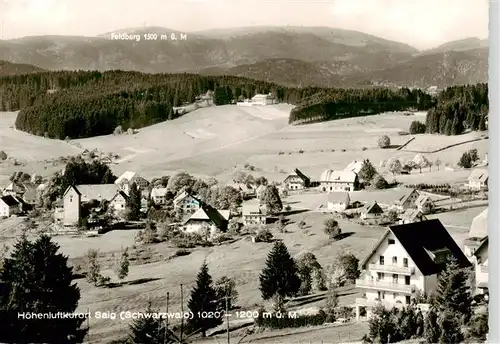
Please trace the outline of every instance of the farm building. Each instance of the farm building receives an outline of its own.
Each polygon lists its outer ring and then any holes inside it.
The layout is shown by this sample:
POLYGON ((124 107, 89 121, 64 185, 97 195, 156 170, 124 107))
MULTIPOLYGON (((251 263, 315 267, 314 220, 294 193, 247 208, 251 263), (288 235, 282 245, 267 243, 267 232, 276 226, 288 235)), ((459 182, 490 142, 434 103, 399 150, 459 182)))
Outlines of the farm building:
POLYGON ((408 209, 415 209, 417 208, 416 203, 417 199, 419 198, 420 194, 416 189, 413 189, 407 193, 400 198, 400 199, 395 202, 396 207, 399 211, 403 212, 408 209))
POLYGON ((235 189, 240 192, 242 198, 245 199, 251 198, 256 196, 256 191, 254 187, 245 183, 241 183, 234 181, 231 183, 227 185, 235 189))
POLYGON ((479 191, 480 190, 484 190, 488 189, 488 184, 489 174, 488 169, 480 168, 476 169, 474 169, 471 173, 468 178, 468 182, 464 185, 471 190, 479 191))
POLYGON ((116 211, 125 210, 127 196, 124 191, 120 190, 117 184, 90 184, 84 185, 69 186, 63 196, 63 226, 78 226, 82 219, 82 206, 89 202, 108 203, 108 208, 116 211))
POLYGON ((415 202, 416 208, 424 214, 428 214, 432 212, 435 208, 435 204, 434 203, 430 197, 426 195, 420 195, 415 202))
POLYGON ((183 212, 181 213, 186 214, 192 214, 199 210, 201 205, 201 201, 196 197, 192 195, 185 190, 181 190, 178 194, 173 201, 175 211, 183 212))
POLYGON ((166 189, 168 188, 158 188, 156 187, 152 189, 151 192, 150 196, 154 203, 158 205, 164 205, 166 202, 167 198, 166 198, 168 190, 166 189))
POLYGON ((327 195, 326 209, 327 211, 342 212, 346 210, 349 206, 350 202, 350 197, 348 192, 332 192, 327 195))
POLYGON ((355 160, 350 163, 344 168, 344 171, 351 171, 357 174, 359 174, 360 171, 363 165, 363 161, 359 161, 355 160))
POLYGON ((38 196, 37 189, 37 185, 31 182, 18 183, 12 182, 3 189, 2 193, 5 197, 5 195, 9 195, 17 197, 18 199, 22 199, 26 204, 32 205, 36 203, 38 196))
POLYGON ((148 187, 149 183, 146 179, 139 176, 136 172, 126 171, 128 172, 124 172, 121 176, 116 179, 115 184, 119 186, 119 188, 123 191, 128 195, 130 190, 130 187, 134 182, 140 190, 143 190, 148 187))
POLYGON ((376 219, 380 218, 383 214, 384 213, 383 209, 379 206, 377 202, 376 201, 372 203, 365 206, 361 211, 360 218, 364 220, 367 219, 376 219))
POLYGON ((331 192, 344 191, 351 192, 357 190, 359 186, 359 182, 357 174, 351 171, 335 171, 330 169, 323 172, 320 178, 320 187, 323 192, 331 192))
POLYGON ((252 105, 269 105, 274 104, 274 97, 270 93, 268 94, 257 94, 251 99, 252 105))
POLYGON ((20 214, 23 210, 22 206, 22 202, 15 196, 10 195, 6 195, 1 197, 0 198, 0 217, 11 217, 9 216, 20 214))
POLYGON ((417 222, 426 221, 427 219, 423 213, 420 210, 416 209, 407 209, 404 213, 400 215, 399 225, 400 224, 405 224, 417 222))
POLYGON ((243 223, 245 226, 250 225, 265 225, 267 221, 267 217, 265 212, 261 208, 258 204, 253 204, 251 205, 243 205, 242 209, 242 213, 243 223))
POLYGON ((360 308, 365 307, 369 314, 372 307, 382 305, 388 308, 396 307, 400 308, 411 304, 413 297, 417 291, 428 294, 435 292, 437 287, 437 276, 444 267, 444 263, 450 255, 455 258, 461 269, 472 265, 438 219, 431 220, 400 225, 390 226, 364 260, 360 264, 362 271, 360 278, 356 280, 356 287, 364 291, 363 298, 356 298, 356 317, 359 321, 360 308))
POLYGON ((283 186, 284 185, 286 190, 302 190, 310 186, 310 178, 303 174, 300 170, 296 169, 295 169, 293 174, 288 175, 283 182, 283 186))
POLYGON ((481 244, 488 235, 488 208, 487 208, 475 217, 472 222, 469 230, 468 237, 464 242, 464 251, 467 257, 473 261, 474 259, 474 252, 481 244))
POLYGON ((488 282, 489 278, 488 261, 488 237, 482 241, 480 246, 476 249, 474 253, 475 259, 474 258, 475 270, 475 286, 476 288, 475 293, 484 294, 488 292, 488 282))
POLYGON ((200 234, 204 236, 208 239, 220 231, 225 232, 227 228, 230 212, 229 210, 218 210, 208 205, 204 204, 184 222, 184 228, 187 233, 196 233, 200 234))

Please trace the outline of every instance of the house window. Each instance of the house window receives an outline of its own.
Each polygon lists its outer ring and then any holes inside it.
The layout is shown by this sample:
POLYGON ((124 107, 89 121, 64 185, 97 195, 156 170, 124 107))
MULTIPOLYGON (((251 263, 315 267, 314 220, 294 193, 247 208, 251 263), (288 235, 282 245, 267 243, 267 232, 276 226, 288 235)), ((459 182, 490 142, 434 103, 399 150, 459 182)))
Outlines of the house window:
POLYGON ((383 280, 385 276, 384 277, 384 273, 378 272, 377 275, 378 280, 383 280))
POLYGON ((382 291, 381 298, 383 301, 385 298, 385 291, 382 291))
POLYGON ((392 277, 392 281, 394 284, 398 284, 398 276, 397 274, 393 274, 392 277))
POLYGON ((392 259, 392 264, 395 265, 397 264, 397 256, 393 256, 392 259))
POLYGON ((403 258, 403 265, 404 267, 408 267, 408 258, 403 258))
POLYGON ((384 256, 380 256, 379 259, 379 265, 384 265, 384 256))
POLYGON ((405 285, 410 285, 410 276, 405 276, 405 285))
POLYGON ((393 298, 395 299, 399 297, 399 294, 397 293, 393 293, 393 298))
POLYGON ((381 298, 381 292, 380 291, 376 292, 379 294, 377 295, 379 300, 381 300, 382 296, 381 298))
POLYGON ((411 302, 411 297, 409 296, 405 296, 405 300, 406 304, 410 304, 411 302))
POLYGON ((388 242, 389 245, 391 245, 395 244, 395 240, 393 239, 389 239, 388 242))
POLYGON ((73 200, 73 198, 72 194, 69 198, 70 202, 74 201, 73 200))

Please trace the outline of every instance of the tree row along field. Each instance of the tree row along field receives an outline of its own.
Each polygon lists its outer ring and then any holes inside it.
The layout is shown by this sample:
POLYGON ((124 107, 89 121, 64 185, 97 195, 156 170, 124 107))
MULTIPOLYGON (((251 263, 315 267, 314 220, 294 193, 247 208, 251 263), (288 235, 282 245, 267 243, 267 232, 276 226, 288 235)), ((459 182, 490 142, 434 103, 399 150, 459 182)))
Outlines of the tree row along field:
POLYGON ((140 128, 181 116, 172 108, 196 101, 196 97, 208 91, 214 91, 213 101, 215 105, 225 105, 237 100, 249 98, 259 93, 272 93, 278 102, 296 105, 289 115, 289 124, 298 124, 330 120, 349 117, 372 115, 388 111, 429 110, 426 132, 453 135, 460 134, 466 130, 484 130, 487 124, 488 102, 488 86, 484 84, 450 87, 434 98, 420 90, 403 88, 394 90, 384 88, 356 89, 321 88, 317 87, 291 88, 263 81, 237 77, 221 76, 203 76, 191 74, 147 74, 135 72, 115 71, 102 72, 92 71, 57 71, 23 75, 0 77, 0 111, 10 111, 21 110, 16 121, 16 128, 32 134, 59 139, 89 137, 110 134, 119 126, 126 130, 130 128, 140 128))

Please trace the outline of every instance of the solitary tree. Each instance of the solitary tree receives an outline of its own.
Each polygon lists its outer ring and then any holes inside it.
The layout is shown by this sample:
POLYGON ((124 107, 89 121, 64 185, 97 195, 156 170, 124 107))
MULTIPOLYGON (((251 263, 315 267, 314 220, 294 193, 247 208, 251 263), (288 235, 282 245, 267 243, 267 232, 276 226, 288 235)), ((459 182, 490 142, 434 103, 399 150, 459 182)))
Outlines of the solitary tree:
POLYGON ((193 317, 188 320, 188 324, 193 331, 199 330, 204 338, 206 335, 207 330, 217 326, 222 323, 222 318, 211 316, 207 316, 207 314, 212 314, 220 309, 220 300, 217 299, 217 293, 213 286, 212 279, 209 273, 207 264, 204 262, 197 276, 196 284, 192 290, 190 298, 188 302, 188 307, 193 316, 193 317))
POLYGON ((402 168, 401 161, 400 163, 399 159, 395 159, 391 160, 388 167, 390 172, 394 175, 394 174, 399 173, 401 172, 402 168))
POLYGON ((73 276, 72 268, 68 266, 68 258, 58 252, 59 246, 51 241, 50 237, 43 235, 34 242, 30 242, 24 237, 16 243, 9 258, 5 259, 3 268, 0 272, 0 286, 2 290, 0 294, 0 320, 2 331, 0 331, 0 342, 7 343, 81 343, 87 331, 80 329, 84 319, 63 318, 51 319, 22 319, 18 314, 37 313, 71 313, 76 310, 80 296, 80 291, 76 284, 72 284, 73 276))
POLYGON ((390 138, 386 135, 382 135, 378 140, 378 146, 381 148, 387 148, 389 147, 391 143, 390 138))
POLYGON ((89 249, 85 257, 86 269, 86 278, 87 282, 92 283, 97 286, 99 279, 100 281, 101 273, 100 275, 101 268, 100 264, 98 260, 98 250, 93 249, 89 249))
POLYGON ((440 167, 442 163, 441 160, 437 159, 434 164, 435 165, 437 166, 439 172, 439 167, 440 167))
POLYGON ((371 181, 373 177, 377 174, 377 170, 375 168, 368 159, 365 159, 358 174, 359 178, 365 182, 367 182, 371 181))
POLYGON ((262 196, 261 203, 266 205, 267 211, 271 214, 275 215, 282 211, 283 209, 282 201, 281 200, 278 189, 273 185, 267 185, 262 196))
POLYGON ((135 182, 133 183, 132 183, 130 187, 129 198, 128 198, 126 207, 127 211, 127 216, 129 220, 134 221, 139 219, 140 217, 141 201, 141 192, 137 186, 135 182))
POLYGON ((382 176, 378 174, 372 179, 371 185, 376 189, 384 189, 388 188, 389 185, 386 179, 382 176))
POLYGON ((339 252, 335 258, 332 264, 329 269, 331 282, 336 286, 342 286, 349 283, 353 283, 358 278, 360 274, 359 265, 359 260, 356 256, 351 253, 339 252))
POLYGON ((412 134, 421 134, 425 133, 426 129, 426 125, 423 123, 419 121, 413 121, 411 124, 409 130, 411 135, 412 134))
POLYGON ((341 230, 336 220, 332 218, 329 218, 324 221, 324 230, 327 235, 331 238, 336 238, 340 236, 341 234, 341 230))
POLYGON ((277 241, 268 255, 266 262, 266 264, 259 277, 260 283, 260 291, 264 300, 268 300, 276 296, 282 299, 296 295, 300 288, 301 282, 298 274, 298 270, 295 261, 290 255, 287 248, 283 242, 277 241))
POLYGON ((126 249, 122 251, 120 259, 118 263, 116 272, 117 276, 120 280, 122 280, 128 275, 129 271, 129 261, 128 248, 124 248, 126 249))

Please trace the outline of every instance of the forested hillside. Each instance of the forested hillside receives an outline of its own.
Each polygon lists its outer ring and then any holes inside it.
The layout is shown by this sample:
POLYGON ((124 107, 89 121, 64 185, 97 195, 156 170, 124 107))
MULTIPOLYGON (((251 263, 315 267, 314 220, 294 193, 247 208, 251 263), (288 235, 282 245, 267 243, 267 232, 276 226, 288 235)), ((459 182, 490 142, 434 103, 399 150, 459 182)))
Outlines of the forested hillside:
POLYGON ((474 130, 487 130, 487 124, 489 107, 488 92, 488 84, 483 84, 459 86, 450 87, 441 92, 438 97, 436 106, 429 111, 426 120, 426 130, 430 133, 438 133, 448 135, 457 135, 463 133, 465 129, 474 130))
MULTIPOLYGON (((0 111, 10 111, 21 110, 16 121, 16 128, 30 133, 59 139, 88 137, 109 134, 120 124, 124 129, 139 128, 175 118, 173 107, 194 101, 196 97, 210 90, 214 90, 214 102, 218 105, 228 104, 237 99, 249 98, 258 93, 273 93, 279 102, 284 102, 298 106, 291 112, 289 122, 293 124, 305 123, 409 109, 428 110, 435 106, 435 99, 422 91, 403 88, 398 90, 379 89, 350 89, 306 87, 302 88, 293 88, 262 81, 232 76, 203 76, 192 74, 145 74, 137 72, 113 71, 104 72, 90 71, 62 71, 0 77, 0 111)), ((449 134, 461 133, 464 128, 481 129, 485 124, 487 112, 487 85, 481 84, 476 86, 453 87, 446 90, 439 96, 436 108, 431 111, 428 117, 428 131, 449 134), (456 122, 465 123, 462 129, 456 122)))

